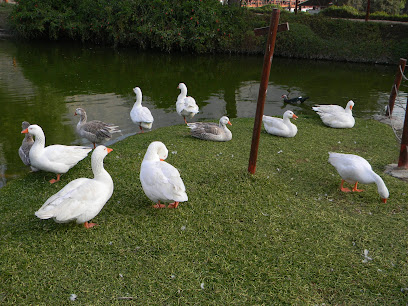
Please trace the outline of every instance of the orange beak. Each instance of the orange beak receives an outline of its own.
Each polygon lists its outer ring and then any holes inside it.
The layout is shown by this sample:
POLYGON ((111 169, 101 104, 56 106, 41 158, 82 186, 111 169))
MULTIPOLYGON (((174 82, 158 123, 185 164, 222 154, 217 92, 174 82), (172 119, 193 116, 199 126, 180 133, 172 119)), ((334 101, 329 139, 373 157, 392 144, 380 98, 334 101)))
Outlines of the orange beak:
POLYGON ((77 114, 75 111, 74 115, 76 116, 77 114))
POLYGON ((160 161, 164 161, 164 159, 160 159, 160 161))
POLYGON ((113 149, 109 148, 107 148, 107 152, 109 153, 113 151, 113 149))
POLYGON ((229 120, 228 123, 226 123, 232 126, 231 122, 229 120))
POLYGON ((296 120, 298 117, 298 115, 297 117, 294 113, 292 117, 292 118, 296 120))
POLYGON ((28 133, 28 128, 20 132, 23 133, 25 133, 23 134, 28 133))
POLYGON ((385 198, 383 198, 381 199, 382 203, 386 203, 387 201, 387 199, 385 198))
POLYGON ((353 106, 350 106, 350 110, 352 110, 353 106))

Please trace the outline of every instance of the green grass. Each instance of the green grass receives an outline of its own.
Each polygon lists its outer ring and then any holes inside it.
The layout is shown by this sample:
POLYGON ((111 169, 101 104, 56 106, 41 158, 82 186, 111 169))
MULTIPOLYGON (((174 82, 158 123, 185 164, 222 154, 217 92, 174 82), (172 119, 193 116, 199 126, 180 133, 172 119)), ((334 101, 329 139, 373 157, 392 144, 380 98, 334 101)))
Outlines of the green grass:
POLYGON ((407 242, 407 183, 381 173, 386 165, 395 162, 398 157, 399 147, 390 128, 375 121, 358 119, 354 128, 341 130, 327 128, 314 116, 303 116, 296 121, 299 131, 297 137, 290 139, 278 138, 262 132, 256 174, 251 176, 247 171, 253 123, 251 119, 232 119, 233 140, 226 143, 207 142, 191 138, 185 126, 173 126, 134 136, 112 146, 114 151, 105 158, 105 166, 115 182, 115 193, 94 221, 100 225, 88 230, 77 224, 58 224, 51 220, 39 220, 33 215, 46 199, 76 177, 91 176, 90 157, 64 175, 61 182, 51 185, 47 182, 54 174, 39 172, 11 182, 1 190, 0 231, 0 304, 69 304, 70 293, 78 295, 75 303, 91 305, 123 302, 123 298, 132 298, 132 303, 140 305, 182 304, 219 305, 242 304, 348 304, 363 305, 408 303, 408 293, 400 289, 408 287, 407 242), (140 185, 139 176, 140 165, 148 144, 156 140, 163 141, 169 149, 168 161, 179 169, 186 186, 189 199, 175 210, 152 208, 140 185), (368 159, 376 172, 382 176, 390 192, 388 204, 381 204, 375 185, 361 185, 366 191, 362 193, 344 194, 339 191, 340 178, 328 161, 328 151, 355 153, 368 159), (368 249, 372 261, 362 263, 364 249, 368 249))

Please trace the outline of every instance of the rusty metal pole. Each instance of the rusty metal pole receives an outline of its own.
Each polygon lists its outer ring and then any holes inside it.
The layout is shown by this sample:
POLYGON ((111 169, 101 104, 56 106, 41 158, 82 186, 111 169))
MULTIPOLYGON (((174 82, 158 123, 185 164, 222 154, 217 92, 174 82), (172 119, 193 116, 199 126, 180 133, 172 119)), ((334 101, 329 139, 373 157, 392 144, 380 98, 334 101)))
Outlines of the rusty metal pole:
POLYGON ((365 21, 367 22, 369 18, 370 12, 370 0, 367 0, 367 5, 366 12, 365 21))
POLYGON ((269 79, 271 66, 275 45, 278 28, 280 14, 280 10, 276 9, 273 9, 268 34, 267 44, 265 54, 261 81, 258 96, 257 106, 254 124, 251 148, 249 162, 248 171, 252 174, 254 174, 256 169, 256 164, 258 152, 259 143, 263 113, 269 79))
POLYGON ((395 77, 394 84, 393 84, 391 92, 387 109, 386 114, 386 116, 391 116, 394 107, 395 101, 402 79, 403 72, 404 72, 407 60, 403 58, 400 58, 398 69, 398 70, 395 77))
MULTIPOLYGON (((401 140, 400 154, 399 156, 398 167, 408 169, 408 153, 407 149, 408 143, 408 113, 406 108, 402 137, 401 140)), ((407 106, 408 104, 408 97, 407 99, 407 106)))

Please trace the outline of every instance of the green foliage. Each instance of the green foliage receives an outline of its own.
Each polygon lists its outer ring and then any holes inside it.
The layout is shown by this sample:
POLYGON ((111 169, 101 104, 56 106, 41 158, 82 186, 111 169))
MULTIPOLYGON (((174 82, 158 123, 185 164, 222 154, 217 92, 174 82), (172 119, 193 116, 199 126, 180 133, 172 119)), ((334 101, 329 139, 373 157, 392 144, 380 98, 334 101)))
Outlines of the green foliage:
POLYGON ((245 40, 247 34, 240 29, 250 26, 255 27, 261 20, 246 10, 235 7, 223 6, 216 0, 199 1, 195 0, 182 1, 170 0, 163 1, 121 0, 116 1, 104 0, 86 0, 82 1, 72 0, 63 2, 51 0, 38 1, 34 0, 21 0, 12 14, 11 19, 12 23, 19 34, 26 38, 47 38, 55 40, 64 39, 78 39, 100 44, 120 45, 124 46, 131 45, 142 49, 155 48, 166 51, 176 50, 198 52, 213 52, 220 49, 226 51, 245 40))
POLYGON ((47 199, 70 181, 79 177, 92 177, 89 157, 62 176, 61 182, 51 185, 47 181, 55 175, 40 171, 11 182, 1 189, 0 229, 2 246, 0 250, 0 302, 5 305, 40 305, 69 304, 70 294, 77 295, 75 302, 83 305, 130 304, 145 305, 266 305, 271 304, 400 305, 406 303, 408 278, 406 226, 408 205, 405 182, 384 174, 383 169, 398 157, 399 148, 391 128, 372 120, 357 119, 354 129, 331 129, 323 125, 316 116, 300 116, 295 122, 299 129, 297 137, 287 139, 261 133, 256 175, 248 175, 247 168, 254 119, 232 119, 233 140, 225 143, 209 142, 191 138, 185 125, 168 127, 130 137, 111 146, 115 150, 104 159, 105 168, 111 175, 115 185, 113 196, 93 221, 100 225, 88 230, 74 223, 62 224, 36 218, 34 213, 47 199), (180 204, 178 209, 152 209, 150 200, 144 195, 139 179, 140 165, 148 144, 156 140, 163 141, 170 151, 167 161, 179 169, 190 200, 180 204), (382 205, 375 184, 358 186, 366 190, 361 193, 343 193, 339 191, 340 177, 328 161, 328 151, 357 154, 369 160, 373 168, 384 180, 390 192, 388 203, 382 205), (364 264, 364 248, 372 259, 364 264))
MULTIPOLYGON (((321 15, 334 18, 342 18, 361 19, 365 19, 366 13, 365 11, 360 11, 351 6, 331 6, 318 13, 321 15)), ((408 22, 408 15, 392 14, 388 12, 382 11, 377 11, 371 10, 375 12, 370 14, 369 20, 384 20, 399 21, 408 22)))
POLYGON ((355 16, 359 16, 359 14, 358 10, 351 6, 331 6, 321 11, 320 14, 324 15, 325 16, 337 18, 358 18, 355 16))
POLYGON ((376 22, 359 22, 340 19, 336 19, 328 18, 320 14, 316 16, 305 14, 296 15, 290 14, 282 17, 281 22, 289 22, 290 27, 290 31, 283 33, 278 33, 275 53, 290 57, 338 60, 356 62, 380 62, 385 63, 398 62, 399 58, 405 56, 406 52, 399 46, 405 46, 407 26, 403 24, 393 24, 392 28, 388 24, 376 22))

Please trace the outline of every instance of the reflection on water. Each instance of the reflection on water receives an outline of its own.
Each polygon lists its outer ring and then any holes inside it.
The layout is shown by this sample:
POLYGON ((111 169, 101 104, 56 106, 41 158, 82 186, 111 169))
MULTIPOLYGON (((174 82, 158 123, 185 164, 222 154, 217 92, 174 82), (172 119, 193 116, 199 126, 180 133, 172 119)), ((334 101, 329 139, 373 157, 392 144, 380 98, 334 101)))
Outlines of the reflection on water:
MULTIPOLYGON (((175 112, 175 102, 179 92, 177 86, 181 81, 187 84, 189 94, 195 98, 201 111, 193 120, 217 119, 226 114, 231 118, 242 117, 254 117, 263 60, 263 56, 237 56, 219 55, 203 56, 180 54, 143 53, 130 49, 108 49, 94 46, 89 47, 67 43, 32 43, 0 41, 0 107, 2 132, 0 136, 0 185, 11 177, 26 173, 30 170, 21 163, 17 152, 23 138, 21 134, 21 122, 25 120, 40 125, 44 130, 48 144, 91 144, 75 135, 75 126, 80 118, 74 116, 76 107, 83 107, 87 112, 88 120, 100 120, 121 126, 122 135, 115 134, 113 140, 135 134, 139 129, 131 121, 129 113, 135 101, 134 87, 139 86, 143 93, 143 105, 150 109, 155 119, 152 129, 183 123, 183 119, 175 112)), ((310 106, 317 103, 345 105, 352 98, 356 104, 353 110, 356 116, 369 116, 383 110, 387 102, 396 67, 361 64, 337 63, 274 58, 265 107, 265 115, 282 115, 285 110, 292 109, 298 114, 312 113, 310 106), (310 97, 303 106, 283 105, 281 95, 289 92, 292 97, 301 95, 310 97)))

